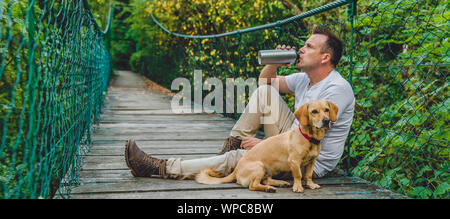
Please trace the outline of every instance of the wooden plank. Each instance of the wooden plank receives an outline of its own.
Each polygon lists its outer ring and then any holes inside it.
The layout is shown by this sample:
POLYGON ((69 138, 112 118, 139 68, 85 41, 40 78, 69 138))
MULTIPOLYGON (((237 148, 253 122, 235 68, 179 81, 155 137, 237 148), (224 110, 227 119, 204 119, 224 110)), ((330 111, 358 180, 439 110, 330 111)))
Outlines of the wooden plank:
MULTIPOLYGON (((215 145, 221 145, 225 142, 222 140, 199 140, 195 139, 191 140, 179 139, 172 139, 168 140, 151 140, 135 141, 139 147, 156 148, 175 148, 194 147, 192 148, 198 147, 202 148, 203 147, 209 147, 215 145)), ((124 148, 126 140, 95 140, 93 144, 92 148, 101 147, 111 148, 118 147, 124 148)))
MULTIPOLYGON (((158 178, 141 178, 132 176, 130 170, 126 169, 121 169, 113 170, 107 169, 105 170, 85 170, 81 171, 80 176, 80 182, 84 184, 89 183, 115 183, 130 182, 143 181, 146 185, 151 184, 153 180, 162 180, 158 178)), ((363 183, 367 184, 367 181, 354 177, 334 177, 332 178, 325 178, 317 179, 313 180, 320 185, 337 185, 352 184, 363 183)), ((168 182, 173 184, 180 183, 185 183, 189 181, 195 182, 192 180, 185 180, 177 182, 168 182)), ((176 181, 178 180, 166 179, 168 181, 176 181)), ((292 180, 289 181, 292 183, 292 180)))
POLYGON ((110 170, 106 170, 82 170, 79 177, 81 181, 93 179, 119 179, 122 181, 126 180, 128 181, 135 180, 133 176, 131 174, 129 169, 110 170))
MULTIPOLYGON (((154 149, 156 148, 140 147, 140 148, 148 153, 151 153, 153 157, 154 156, 164 155, 187 154, 214 154, 219 152, 221 148, 220 146, 209 147, 199 148, 193 148, 189 147, 181 148, 168 148, 160 149, 161 148, 154 149)), ((94 147, 90 150, 89 155, 90 156, 124 156, 124 148, 116 147, 111 149, 94 147)))
POLYGON ((136 177, 133 181, 114 183, 88 184, 73 190, 72 191, 73 194, 88 193, 94 193, 117 192, 141 192, 150 191, 154 192, 165 191, 177 191, 198 189, 233 188, 240 188, 239 184, 231 183, 215 185, 206 185, 197 183, 192 180, 173 180, 153 178, 143 178, 136 177))
POLYGON ((184 114, 162 115, 141 115, 137 114, 127 115, 120 114, 122 115, 109 115, 103 114, 99 117, 103 120, 128 121, 132 121, 145 119, 147 121, 153 121, 158 120, 167 121, 171 120, 180 121, 193 121, 191 120, 200 121, 221 121, 226 122, 233 123, 236 122, 228 118, 222 117, 210 117, 206 115, 195 115, 191 116, 184 114))
POLYGON ((101 127, 95 130, 95 136, 104 136, 111 135, 109 136, 122 135, 134 135, 146 133, 163 133, 168 134, 184 132, 185 133, 214 133, 219 132, 224 133, 228 133, 231 131, 231 127, 215 126, 211 125, 207 126, 199 126, 189 127, 169 126, 163 127, 165 126, 150 128, 141 128, 130 125, 129 127, 111 128, 105 128, 101 127))
POLYGON ((189 129, 220 128, 222 129, 231 130, 234 125, 234 123, 223 124, 221 125, 220 126, 214 123, 197 123, 195 126, 190 123, 177 123, 176 125, 164 123, 155 124, 153 123, 133 123, 123 122, 121 123, 100 123, 100 124, 97 128, 97 130, 112 128, 126 128, 130 127, 135 128, 146 129, 148 130, 152 128, 156 129, 161 128, 166 128, 181 129, 186 130, 184 129, 189 129))
POLYGON ((131 128, 127 129, 111 129, 106 131, 106 132, 102 130, 97 130, 95 134, 95 136, 100 136, 105 137, 110 136, 112 137, 120 135, 133 135, 137 136, 146 135, 169 135, 180 136, 185 135, 196 136, 196 134, 200 134, 208 136, 220 136, 220 137, 224 136, 228 136, 227 130, 215 130, 199 132, 200 131, 190 129, 186 130, 172 131, 174 130, 146 129, 138 130, 131 128))
POLYGON ((221 120, 235 121, 230 118, 210 113, 175 113, 170 110, 166 110, 162 111, 165 113, 144 113, 147 111, 130 111, 126 110, 128 111, 116 111, 121 113, 104 112, 102 113, 102 117, 122 117, 139 116, 143 116, 151 118, 161 118, 163 117, 168 118, 172 118, 176 119, 181 117, 185 117, 189 119, 194 118, 214 119, 221 120))
MULTIPOLYGON (((365 184, 335 185, 324 185, 321 189, 315 190, 305 189, 305 193, 296 193, 292 192, 291 188, 278 188, 276 193, 271 193, 250 191, 246 188, 230 184, 228 188, 217 188, 216 185, 201 185, 202 189, 192 186, 193 187, 174 188, 174 190, 168 190, 167 184, 162 185, 155 187, 166 190, 148 190, 157 185, 152 185, 133 192, 125 190, 118 190, 106 192, 76 192, 72 194, 73 198, 139 198, 166 199, 196 199, 200 198, 205 199, 255 199, 326 199, 347 199, 351 198, 366 199, 370 199, 391 198, 391 193, 385 190, 378 190, 376 186, 365 184)), ((133 187, 133 184, 126 184, 127 188, 133 187)), ((399 198, 394 195, 392 198, 399 198)), ((92 191, 98 191, 97 189, 92 191)))
POLYGON ((189 140, 187 139, 193 140, 197 139, 198 140, 224 140, 229 137, 229 133, 221 131, 219 132, 207 132, 203 133, 193 132, 170 132, 170 134, 167 132, 159 132, 153 131, 155 132, 148 132, 137 134, 132 135, 122 134, 112 135, 114 136, 108 135, 95 135, 91 138, 95 141, 100 140, 125 140, 131 138, 138 140, 165 140, 172 139, 189 140))
POLYGON ((176 125, 182 123, 186 124, 190 124, 193 126, 200 124, 214 124, 218 126, 234 125, 234 121, 230 121, 204 120, 182 119, 172 120, 157 119, 137 118, 120 119, 114 118, 111 118, 107 119, 103 119, 100 121, 100 125, 105 124, 103 123, 110 124, 124 123, 145 124, 161 124, 176 125))
POLYGON ((193 112, 193 109, 187 107, 187 111, 178 114, 173 111, 170 109, 156 109, 140 108, 142 109, 136 108, 106 108, 108 109, 103 109, 103 114, 108 116, 115 115, 150 115, 148 116, 155 115, 166 115, 164 116, 170 115, 201 116, 206 116, 214 118, 222 118, 223 116, 219 114, 205 113, 204 111, 203 113, 193 112), (188 113, 190 109, 191 113, 188 113))
MULTIPOLYGON (((129 177, 119 177, 128 181, 113 183, 103 183, 100 187, 96 185, 86 185, 79 189, 73 190, 73 193, 93 193, 116 192, 140 192, 138 191, 147 192, 170 191, 202 189, 211 189, 215 188, 219 189, 226 188, 242 188, 242 186, 236 183, 228 183, 213 185, 207 185, 198 183, 193 180, 178 180, 155 178, 133 177, 130 175, 126 175, 129 177)), ((318 179, 314 180, 317 184, 325 186, 335 185, 339 185, 368 184, 364 181, 351 177, 342 177, 340 178, 332 178, 318 179)), ((125 173, 121 172, 122 176, 125 173)), ((303 180, 303 185, 306 185, 303 180)), ((97 175, 95 178, 99 178, 97 175)))

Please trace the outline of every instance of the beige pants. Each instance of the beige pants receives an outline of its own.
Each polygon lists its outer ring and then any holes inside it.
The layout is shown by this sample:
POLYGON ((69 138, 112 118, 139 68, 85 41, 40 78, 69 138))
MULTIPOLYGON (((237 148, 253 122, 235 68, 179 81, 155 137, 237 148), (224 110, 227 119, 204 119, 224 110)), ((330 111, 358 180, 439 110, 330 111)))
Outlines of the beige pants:
MULTIPOLYGON (((269 85, 264 85, 257 88, 251 97, 244 111, 237 122, 231 130, 231 136, 240 137, 254 137, 261 126, 264 125, 264 132, 266 137, 277 135, 290 130, 295 118, 293 114, 276 89, 269 85)), ((221 155, 197 159, 185 160, 178 158, 172 158, 168 159, 166 167, 166 172, 169 178, 179 179, 192 178, 204 168, 213 168, 218 172, 227 175, 234 169, 240 159, 248 150, 234 150, 221 155)))

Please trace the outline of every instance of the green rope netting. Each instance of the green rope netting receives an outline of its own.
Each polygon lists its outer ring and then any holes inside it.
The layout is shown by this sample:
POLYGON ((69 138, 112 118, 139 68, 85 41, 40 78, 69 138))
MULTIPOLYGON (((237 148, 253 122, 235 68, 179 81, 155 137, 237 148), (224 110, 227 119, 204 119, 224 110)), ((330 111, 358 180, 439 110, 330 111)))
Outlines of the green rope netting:
POLYGON ((80 0, 74 1, 68 0, 58 1, 52 0, 36 1, 32 0, 26 1, 2 0, 0 4, 0 16, 2 17, 0 25, 0 140, 0 198, 52 198, 56 193, 64 197, 70 193, 70 186, 77 183, 77 173, 81 167, 81 157, 88 151, 94 124, 98 119, 106 90, 110 72, 110 56, 103 43, 106 32, 101 30, 94 19, 86 1, 80 0))
MULTIPOLYGON (((257 78, 263 67, 257 64, 257 51, 263 49, 273 49, 278 45, 290 45, 300 48, 308 37, 313 25, 324 25, 337 33, 345 42, 345 51, 337 70, 352 84, 357 103, 352 127, 342 161, 339 165, 353 175, 361 177, 390 190, 416 198, 449 198, 449 110, 450 106, 448 86, 449 46, 448 36, 449 24, 449 4, 435 0, 400 0, 396 1, 362 0, 357 1, 337 1, 294 17, 265 25, 216 35, 191 36, 182 34, 183 28, 179 27, 178 31, 167 29, 158 18, 161 14, 152 14, 151 17, 167 40, 158 43, 164 36, 154 36, 155 45, 147 46, 151 52, 139 51, 140 59, 132 60, 132 65, 142 72, 156 79, 164 78, 169 82, 177 77, 185 77, 193 83, 194 69, 202 69, 203 82, 210 77, 220 78, 224 87, 228 78, 257 78), (172 49, 166 52, 167 47, 172 49)), ((277 70, 279 75, 286 75, 299 71, 293 66, 277 70)), ((232 114, 223 109, 224 115, 236 118, 240 117, 235 108, 232 114)), ((285 100, 292 107, 294 101, 292 95, 285 95, 285 100)), ((239 100, 247 101, 248 93, 239 100)), ((205 23, 206 27, 213 26, 205 23)), ((208 91, 202 93, 207 96, 208 91)))

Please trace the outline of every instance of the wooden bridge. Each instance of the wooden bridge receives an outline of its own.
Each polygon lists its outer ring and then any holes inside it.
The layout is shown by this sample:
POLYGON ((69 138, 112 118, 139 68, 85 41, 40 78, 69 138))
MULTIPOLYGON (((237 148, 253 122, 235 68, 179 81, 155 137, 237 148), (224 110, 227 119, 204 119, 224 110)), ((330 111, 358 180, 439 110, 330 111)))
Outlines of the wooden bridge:
POLYGON ((126 139, 130 138, 135 139, 138 145, 146 152, 157 158, 180 157, 186 159, 191 159, 216 155, 233 126, 235 121, 217 114, 198 113, 194 114, 175 114, 171 112, 170 103, 172 96, 160 89, 150 81, 130 71, 118 71, 112 80, 105 101, 105 105, 101 119, 93 138, 93 145, 89 152, 84 158, 84 163, 80 175, 80 184, 71 190, 71 198, 78 199, 105 198, 141 198, 164 199, 182 199, 186 198, 199 199, 220 198, 235 199, 262 199, 267 198, 274 199, 331 198, 407 198, 380 188, 359 178, 351 177, 329 177, 315 180, 316 183, 322 186, 320 190, 311 190, 306 188, 304 193, 293 193, 290 188, 279 188, 276 193, 254 192, 235 183, 216 185, 207 185, 199 184, 192 180, 176 180, 156 178, 147 178, 133 177, 126 165, 124 158, 124 147, 126 139))

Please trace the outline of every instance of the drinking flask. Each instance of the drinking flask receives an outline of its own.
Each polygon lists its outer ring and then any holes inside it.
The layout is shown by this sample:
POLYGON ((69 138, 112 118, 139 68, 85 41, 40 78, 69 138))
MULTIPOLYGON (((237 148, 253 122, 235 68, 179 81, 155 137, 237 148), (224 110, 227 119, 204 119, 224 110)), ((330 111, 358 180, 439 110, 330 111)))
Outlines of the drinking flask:
POLYGON ((259 65, 276 64, 289 64, 296 63, 300 55, 297 51, 293 50, 262 50, 258 51, 258 61, 259 65))

